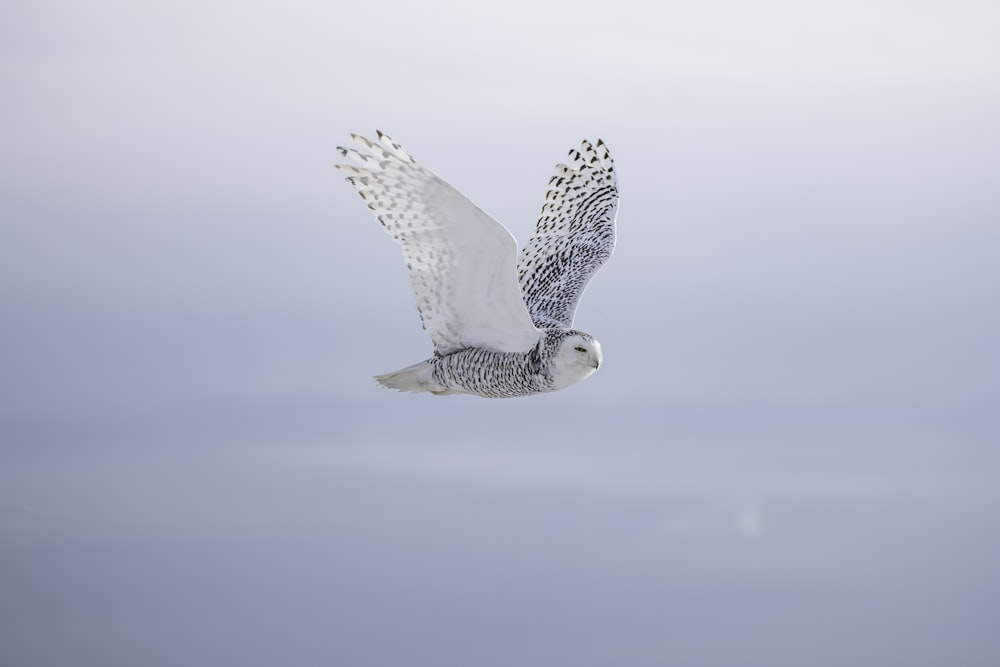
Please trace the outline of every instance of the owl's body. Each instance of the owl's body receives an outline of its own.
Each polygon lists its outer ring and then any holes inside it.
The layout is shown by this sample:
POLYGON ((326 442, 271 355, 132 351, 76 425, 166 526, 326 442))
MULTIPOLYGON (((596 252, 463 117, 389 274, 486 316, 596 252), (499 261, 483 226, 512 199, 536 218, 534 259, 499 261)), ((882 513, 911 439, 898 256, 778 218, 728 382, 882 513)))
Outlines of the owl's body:
POLYGON ((499 352, 480 347, 469 347, 447 355, 434 357, 402 370, 376 377, 377 382, 384 387, 416 392, 427 391, 440 395, 467 393, 490 398, 507 398, 554 391, 583 380, 597 369, 601 360, 600 343, 581 331, 543 330, 537 345, 524 352, 499 352))
POLYGON ((599 343, 588 334, 572 329, 576 307, 589 279, 611 255, 614 246, 617 187, 612 160, 603 142, 583 142, 580 150, 570 150, 571 166, 557 165, 534 235, 519 255, 511 233, 451 186, 420 165, 396 143, 380 132, 380 144, 352 134, 365 151, 340 149, 343 154, 357 160, 362 166, 338 165, 389 234, 402 246, 421 319, 434 345, 434 357, 409 367, 376 377, 379 386, 413 392, 430 392, 440 395, 466 393, 486 397, 513 397, 555 391, 580 381, 595 371, 603 358, 599 343))

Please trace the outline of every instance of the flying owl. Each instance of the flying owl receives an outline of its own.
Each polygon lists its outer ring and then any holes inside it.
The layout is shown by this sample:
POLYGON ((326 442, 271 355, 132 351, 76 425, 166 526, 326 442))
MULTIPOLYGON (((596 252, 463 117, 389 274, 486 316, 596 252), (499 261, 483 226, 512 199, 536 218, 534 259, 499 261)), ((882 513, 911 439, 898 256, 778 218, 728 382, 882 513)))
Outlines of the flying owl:
POLYGON ((618 190, 612 159, 605 143, 584 141, 569 153, 569 164, 556 165, 534 234, 519 254, 512 233, 452 186, 428 170, 385 134, 377 131, 378 142, 351 134, 360 149, 337 148, 358 165, 336 165, 392 238, 401 245, 423 327, 431 338, 435 354, 429 359, 374 379, 381 387, 440 395, 467 393, 483 397, 526 396, 565 388, 590 376, 602 363, 601 345, 590 335, 572 328, 576 307, 591 277, 613 253, 618 190))

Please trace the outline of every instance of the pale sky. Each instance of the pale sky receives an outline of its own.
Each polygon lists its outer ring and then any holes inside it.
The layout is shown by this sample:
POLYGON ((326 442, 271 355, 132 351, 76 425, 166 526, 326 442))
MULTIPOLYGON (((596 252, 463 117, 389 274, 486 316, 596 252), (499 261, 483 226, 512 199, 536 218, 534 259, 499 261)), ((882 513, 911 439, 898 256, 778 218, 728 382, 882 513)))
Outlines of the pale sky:
POLYGON ((0 589, 0 663, 45 665, 306 664, 383 665, 995 665, 1000 658, 997 520, 1000 516, 997 398, 1000 394, 1000 261, 1000 8, 988 2, 512 3, 488 9, 457 2, 55 2, 0 7, 0 437, 0 589), (510 228, 522 243, 531 232, 552 167, 582 138, 604 138, 614 154, 621 185, 618 248, 584 296, 576 324, 601 340, 606 361, 593 378, 553 396, 504 401, 400 395, 375 388, 370 377, 428 356, 399 253, 332 167, 349 133, 382 129, 510 228))

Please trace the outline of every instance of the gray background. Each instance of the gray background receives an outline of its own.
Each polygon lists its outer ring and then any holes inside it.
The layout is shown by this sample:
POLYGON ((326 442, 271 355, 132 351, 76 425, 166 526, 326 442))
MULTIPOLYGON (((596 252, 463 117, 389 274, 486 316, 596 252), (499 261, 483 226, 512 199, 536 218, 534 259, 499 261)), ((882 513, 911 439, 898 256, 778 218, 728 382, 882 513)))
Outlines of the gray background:
POLYGON ((512 2, 487 6, 442 2, 41 2, 7 2, 0 9, 0 216, 0 661, 5 665, 546 665, 1000 665, 1000 501, 998 303, 1000 220, 1000 11, 993 2, 512 2), (585 295, 576 323, 603 343, 606 364, 585 383, 550 396, 506 401, 402 395, 376 389, 370 378, 428 355, 398 251, 332 168, 347 133, 383 129, 526 240, 553 165, 583 137, 604 137, 616 156, 621 188, 618 250, 585 295))

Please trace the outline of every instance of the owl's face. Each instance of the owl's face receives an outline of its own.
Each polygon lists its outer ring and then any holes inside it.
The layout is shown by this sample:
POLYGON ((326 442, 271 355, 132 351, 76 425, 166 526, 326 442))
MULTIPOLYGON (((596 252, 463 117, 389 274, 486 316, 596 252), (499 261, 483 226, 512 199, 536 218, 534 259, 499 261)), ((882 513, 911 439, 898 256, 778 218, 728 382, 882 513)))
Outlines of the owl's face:
POLYGON ((600 343, 589 335, 573 333, 563 339, 556 355, 553 366, 555 383, 561 388, 580 381, 592 374, 600 365, 603 359, 600 343))

